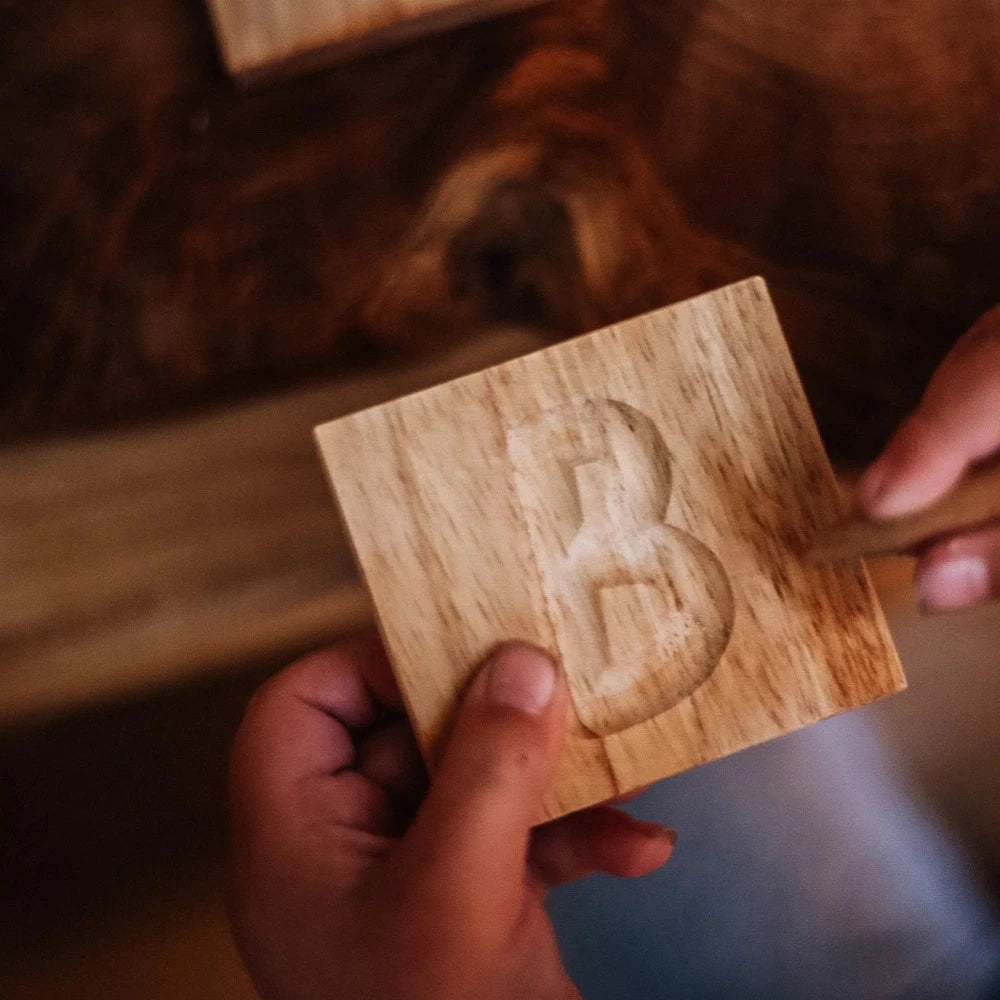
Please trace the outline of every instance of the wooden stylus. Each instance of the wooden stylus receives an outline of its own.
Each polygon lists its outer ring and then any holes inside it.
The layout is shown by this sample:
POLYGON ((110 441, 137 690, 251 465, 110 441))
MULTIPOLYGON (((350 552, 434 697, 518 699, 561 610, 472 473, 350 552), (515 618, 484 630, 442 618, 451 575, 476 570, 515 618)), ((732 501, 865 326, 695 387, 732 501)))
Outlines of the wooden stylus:
POLYGON ((994 462, 971 472, 940 500, 922 511, 887 521, 874 521, 857 517, 820 532, 805 554, 809 562, 828 562, 865 556, 906 551, 921 543, 955 532, 974 528, 1000 518, 1000 462, 994 462))

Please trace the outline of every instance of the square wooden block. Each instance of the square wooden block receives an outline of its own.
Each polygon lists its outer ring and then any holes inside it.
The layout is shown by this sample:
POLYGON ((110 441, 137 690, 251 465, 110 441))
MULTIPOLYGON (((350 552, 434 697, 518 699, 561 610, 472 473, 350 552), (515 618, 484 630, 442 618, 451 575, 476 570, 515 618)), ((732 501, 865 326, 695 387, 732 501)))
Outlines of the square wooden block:
POLYGON ((318 442, 368 586, 421 746, 433 763, 437 740, 471 671, 497 642, 525 638, 557 653, 568 678, 574 711, 559 774, 546 803, 547 818, 572 811, 900 690, 906 682, 862 562, 810 567, 798 555, 816 531, 847 513, 763 282, 752 279, 317 428, 318 442))
POLYGON ((231 74, 245 82, 281 71, 308 70, 379 46, 395 44, 426 33, 443 30, 534 5, 543 0, 207 0, 225 65, 231 74))

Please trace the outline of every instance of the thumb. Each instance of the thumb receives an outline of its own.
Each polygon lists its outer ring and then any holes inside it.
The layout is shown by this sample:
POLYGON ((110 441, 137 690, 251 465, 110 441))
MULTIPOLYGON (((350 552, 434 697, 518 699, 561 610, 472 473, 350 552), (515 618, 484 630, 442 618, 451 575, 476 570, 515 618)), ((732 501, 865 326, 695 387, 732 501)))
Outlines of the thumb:
POLYGON ((565 683, 550 656, 531 646, 515 643, 502 645, 484 664, 465 695, 431 783, 430 791, 402 846, 411 872, 420 872, 436 898, 451 906, 464 900, 471 906, 497 906, 503 897, 519 903, 524 882, 530 827, 541 820, 542 799, 553 777, 564 734, 567 699, 565 683))

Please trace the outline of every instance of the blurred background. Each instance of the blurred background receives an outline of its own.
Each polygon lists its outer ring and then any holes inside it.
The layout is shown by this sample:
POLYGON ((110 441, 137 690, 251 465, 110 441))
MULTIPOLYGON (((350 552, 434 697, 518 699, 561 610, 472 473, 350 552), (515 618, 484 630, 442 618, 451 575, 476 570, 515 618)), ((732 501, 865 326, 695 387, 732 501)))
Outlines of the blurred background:
MULTIPOLYGON (((757 272, 767 277, 830 452, 845 478, 876 451, 954 339, 1000 295, 1000 22, 989 0, 829 3, 806 0, 584 0, 500 5, 428 0, 418 25, 396 25, 376 0, 365 23, 347 23, 332 0, 327 17, 299 25, 295 0, 76 0, 0 1, 0 992, 4 998, 252 997, 224 925, 226 750, 249 694, 262 678, 300 652, 361 627, 371 618, 309 437, 315 423, 757 272)), ((995 609, 921 620, 914 611, 905 560, 872 564, 912 686, 878 712, 889 741, 991 884, 1000 887, 999 615, 995 609)))

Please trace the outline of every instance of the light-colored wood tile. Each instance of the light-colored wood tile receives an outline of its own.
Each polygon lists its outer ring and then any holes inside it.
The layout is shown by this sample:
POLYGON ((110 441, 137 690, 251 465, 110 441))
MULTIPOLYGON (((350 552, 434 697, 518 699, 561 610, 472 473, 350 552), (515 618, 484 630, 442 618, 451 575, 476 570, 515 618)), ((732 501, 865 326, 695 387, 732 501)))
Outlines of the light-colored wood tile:
POLYGON ((308 69, 370 49, 534 5, 543 0, 207 0, 226 68, 243 81, 289 69, 308 69))
POLYGON ((555 651, 567 673, 574 710, 562 765, 545 807, 547 817, 571 811, 899 690, 906 684, 863 564, 807 566, 800 554, 815 531, 846 513, 763 281, 753 279, 319 427, 316 434, 422 746, 430 759, 460 690, 474 666, 497 642, 518 636, 555 651))

